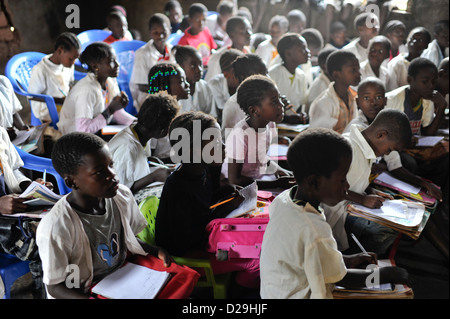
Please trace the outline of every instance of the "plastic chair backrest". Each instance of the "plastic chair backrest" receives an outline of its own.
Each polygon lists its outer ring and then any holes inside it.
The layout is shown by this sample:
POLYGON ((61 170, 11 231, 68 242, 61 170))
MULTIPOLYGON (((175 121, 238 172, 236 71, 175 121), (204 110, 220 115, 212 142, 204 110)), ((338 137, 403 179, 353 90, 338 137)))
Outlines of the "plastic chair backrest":
POLYGON ((37 156, 28 153, 15 146, 18 153, 24 163, 23 168, 36 171, 43 172, 45 171, 50 174, 54 176, 56 180, 60 195, 64 195, 71 192, 71 189, 65 184, 64 180, 54 168, 51 159, 37 156))
MULTIPOLYGON (((5 74, 12 84, 14 91, 18 94, 28 97, 28 98, 33 97, 44 99, 47 105, 50 117, 52 118, 51 126, 57 129, 56 125, 59 120, 59 117, 53 97, 45 94, 34 94, 28 93, 28 86, 32 69, 36 64, 40 62, 45 55, 44 53, 31 51, 20 53, 12 57, 7 63, 5 69, 5 74)), ((34 126, 40 125, 43 123, 37 118, 36 118, 31 107, 30 106, 31 119, 30 124, 34 126)))
POLYGON ((139 208, 144 217, 147 221, 147 225, 138 235, 139 238, 145 242, 151 245, 155 245, 155 225, 156 217, 160 200, 155 196, 150 196, 145 199, 139 204, 139 208))
POLYGON ((80 33, 77 36, 80 42, 82 47, 82 51, 90 44, 94 42, 101 41, 105 40, 110 34, 111 36, 111 31, 107 30, 93 29, 89 30, 87 30, 80 33))
POLYGON ((179 31, 178 31, 175 33, 170 34, 166 42, 172 46, 173 46, 177 45, 181 38, 184 34, 183 32, 179 31))
POLYGON ((135 52, 145 44, 145 42, 137 40, 133 40, 131 41, 117 41, 111 44, 114 49, 116 53, 117 59, 120 65, 119 68, 119 74, 117 80, 120 89, 126 92, 129 98, 129 102, 125 109, 128 113, 134 115, 138 114, 133 105, 133 101, 129 87, 129 83, 131 78, 134 62, 135 52))

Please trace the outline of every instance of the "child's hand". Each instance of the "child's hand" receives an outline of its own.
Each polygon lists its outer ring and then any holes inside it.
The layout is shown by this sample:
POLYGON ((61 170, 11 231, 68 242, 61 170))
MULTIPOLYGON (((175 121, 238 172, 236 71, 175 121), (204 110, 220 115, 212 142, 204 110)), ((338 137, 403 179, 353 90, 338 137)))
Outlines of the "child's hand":
POLYGON ((122 91, 120 96, 118 96, 114 97, 110 104, 109 103, 108 109, 110 113, 110 114, 114 114, 117 111, 126 107, 129 101, 128 97, 125 92, 122 91))
POLYGON ((154 179, 155 182, 165 182, 167 178, 170 174, 170 170, 169 170, 165 168, 159 168, 152 172, 151 174, 154 179))
POLYGON ((9 194, 11 195, 7 195, 0 197, 0 213, 3 214, 10 214, 22 212, 26 210, 27 209, 27 205, 22 203, 28 199, 24 198, 20 198, 17 194, 9 194))
POLYGON ((403 268, 399 267, 384 267, 379 269, 380 279, 380 283, 406 284, 407 286, 409 283, 409 275, 407 271, 403 268))
POLYGON ((377 254, 372 252, 368 252, 367 254, 363 253, 354 254, 354 255, 345 256, 344 258, 346 267, 349 268, 358 268, 365 267, 369 264, 377 264, 378 262, 377 258, 377 254))
POLYGON ((157 257, 164 262, 164 265, 165 267, 169 267, 173 261, 173 259, 170 255, 165 249, 158 247, 157 257))
POLYGON ((446 106, 447 106, 447 102, 446 102, 444 97, 439 92, 435 90, 436 91, 433 91, 431 99, 433 101, 435 108, 435 113, 437 113, 441 111, 443 112, 444 111, 446 106))
POLYGON ((374 209, 380 208, 385 200, 383 197, 376 195, 365 195, 362 203, 365 207, 372 208, 376 208, 374 209))
POLYGON ((45 181, 41 178, 37 178, 39 179, 34 180, 38 183, 47 187, 48 189, 53 190, 54 188, 53 184, 51 182, 45 181))

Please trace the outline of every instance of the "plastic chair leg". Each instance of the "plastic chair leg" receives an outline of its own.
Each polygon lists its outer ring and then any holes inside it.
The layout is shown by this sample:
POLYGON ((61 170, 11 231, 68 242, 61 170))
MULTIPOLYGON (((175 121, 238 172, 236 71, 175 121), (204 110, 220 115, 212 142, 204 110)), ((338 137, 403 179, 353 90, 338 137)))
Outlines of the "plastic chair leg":
POLYGON ((29 261, 23 261, 12 255, 6 254, 0 254, 0 276, 2 280, 5 287, 5 294, 3 299, 11 299, 11 289, 15 281, 22 276, 30 272, 29 265, 29 261))

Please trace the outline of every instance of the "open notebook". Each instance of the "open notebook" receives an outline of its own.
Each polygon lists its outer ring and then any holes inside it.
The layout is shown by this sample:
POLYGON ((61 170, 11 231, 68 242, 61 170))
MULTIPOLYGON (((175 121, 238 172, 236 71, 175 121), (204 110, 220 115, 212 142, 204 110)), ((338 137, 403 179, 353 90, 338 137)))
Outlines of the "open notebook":
POLYGON ((351 215, 364 218, 378 223, 398 231, 407 235, 414 239, 418 238, 426 223, 429 217, 430 213, 426 211, 424 205, 420 203, 400 200, 385 200, 380 209, 373 209, 354 203, 350 203, 347 208, 348 211, 351 215))
POLYGON ((170 274, 167 272, 158 271, 142 266, 131 263, 127 263, 122 267, 102 279, 98 284, 93 287, 92 292, 110 299, 154 299, 170 278, 170 274))

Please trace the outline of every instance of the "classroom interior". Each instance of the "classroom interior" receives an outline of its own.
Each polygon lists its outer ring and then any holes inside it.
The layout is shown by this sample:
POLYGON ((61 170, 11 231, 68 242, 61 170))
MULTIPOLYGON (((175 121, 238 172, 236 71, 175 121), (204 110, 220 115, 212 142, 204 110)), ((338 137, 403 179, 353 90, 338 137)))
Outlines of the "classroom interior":
MULTIPOLYGON (((148 17, 154 13, 163 11, 166 0, 97 0, 93 1, 77 0, 68 1, 52 0, 2 0, 11 13, 15 28, 20 34, 20 40, 13 47, 7 46, 0 37, 0 74, 4 74, 6 63, 12 56, 21 52, 34 51, 46 53, 52 52, 54 41, 60 33, 67 31, 77 34, 85 30, 105 28, 105 15, 113 5, 121 5, 126 9, 129 28, 139 31, 142 41, 149 41, 147 26, 148 17), (70 29, 66 28, 67 6, 74 3, 80 7, 80 28, 70 29)), ((417 241, 402 235, 398 240, 394 258, 397 266, 401 266, 408 270, 415 299, 449 299, 449 260, 423 235, 417 241)), ((253 32, 268 33, 268 22, 273 15, 282 14, 291 9, 298 8, 308 13, 307 27, 316 28, 324 33, 324 27, 320 12, 315 6, 323 5, 323 1, 281 0, 266 0, 262 1, 248 0, 237 0, 240 6, 245 6, 251 9, 253 14, 253 32)), ((408 30, 416 26, 423 26, 432 31, 435 21, 449 18, 449 0, 405 0, 396 2, 402 7, 389 12, 388 19, 402 20, 408 30)), ((33 299, 30 289, 30 275, 28 274, 16 282, 11 295, 12 299, 33 299)), ((196 1, 192 0, 180 1, 185 13, 192 3, 200 2, 206 5, 209 10, 214 11, 219 1, 215 0, 196 1)), ((30 121, 30 108, 27 98, 17 95, 24 108, 20 113, 25 122, 30 121)), ((437 225, 446 237, 448 243, 449 228, 447 211, 444 218, 437 225)), ((258 294, 250 293, 238 296, 242 298, 258 298, 258 294)), ((199 298, 211 298, 210 292, 199 292, 199 298)), ((348 39, 356 36, 349 22, 348 39)))

